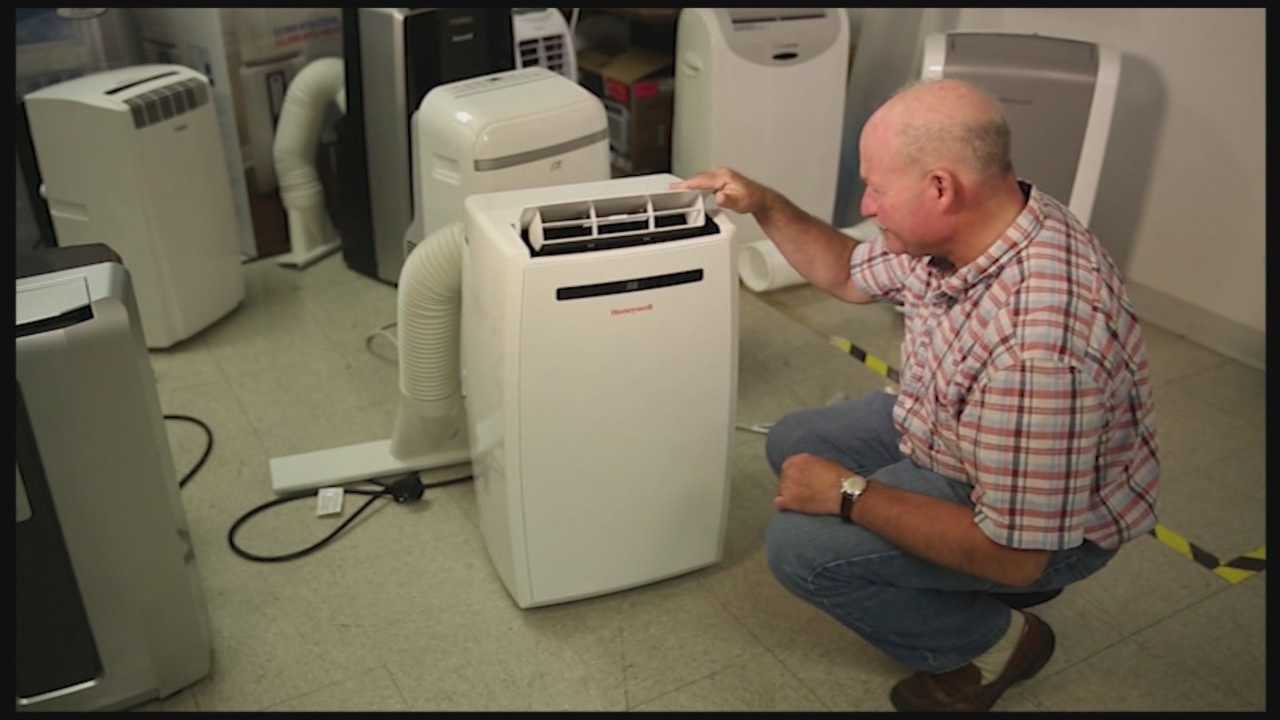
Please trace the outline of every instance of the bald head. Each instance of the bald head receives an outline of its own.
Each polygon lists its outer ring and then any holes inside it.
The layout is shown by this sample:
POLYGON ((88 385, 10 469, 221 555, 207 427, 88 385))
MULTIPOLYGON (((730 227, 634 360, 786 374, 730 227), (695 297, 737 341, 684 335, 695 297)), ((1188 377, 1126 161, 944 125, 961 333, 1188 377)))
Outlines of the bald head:
POLYGON ((946 166, 981 180, 993 180, 1008 177, 1013 172, 1010 154, 1010 132, 1001 107, 993 98, 972 84, 957 80, 918 81, 901 90, 875 112, 866 124, 866 132, 888 142, 898 159, 910 167, 946 166))

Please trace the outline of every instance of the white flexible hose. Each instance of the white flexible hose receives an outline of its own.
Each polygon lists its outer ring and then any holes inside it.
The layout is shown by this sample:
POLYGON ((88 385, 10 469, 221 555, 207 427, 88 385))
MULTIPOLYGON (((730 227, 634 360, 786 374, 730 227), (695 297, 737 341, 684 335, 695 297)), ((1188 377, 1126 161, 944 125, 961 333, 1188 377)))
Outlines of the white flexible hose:
POLYGON ((426 452, 456 438, 464 429, 465 420, 461 403, 459 350, 460 344, 461 275, 465 236, 464 223, 454 222, 441 228, 420 241, 405 261, 398 279, 397 328, 401 400, 392 439, 391 453, 397 457, 408 457, 426 452))
POLYGON ((462 222, 454 222, 431 234, 413 250, 401 270, 398 285, 398 343, 401 392, 413 399, 423 401, 444 400, 458 394, 460 387, 458 334, 460 326, 461 270, 465 231, 462 222))
MULTIPOLYGON (((803 284, 808 282, 785 258, 773 242, 766 237, 743 246, 740 250, 738 267, 741 280, 752 292, 761 293, 803 284)), ((881 231, 874 219, 867 219, 854 226, 837 229, 842 233, 848 235, 861 242, 873 241, 878 237, 881 231)))
POLYGON ((335 243, 334 228, 326 211, 323 187, 314 165, 317 144, 328 103, 335 102, 345 111, 344 65, 342 59, 329 57, 315 60, 299 71, 288 87, 273 145, 273 158, 281 200, 287 213, 291 246, 296 256, 317 248, 335 243))

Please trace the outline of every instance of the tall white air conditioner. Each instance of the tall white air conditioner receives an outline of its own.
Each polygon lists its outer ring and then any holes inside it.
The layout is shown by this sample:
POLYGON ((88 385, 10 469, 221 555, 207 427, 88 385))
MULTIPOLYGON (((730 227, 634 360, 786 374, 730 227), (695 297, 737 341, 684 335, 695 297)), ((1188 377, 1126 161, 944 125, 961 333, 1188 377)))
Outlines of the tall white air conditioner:
MULTIPOLYGON (((849 55, 849 31, 845 10, 826 8, 691 8, 682 10, 677 23, 675 93, 672 144, 672 173, 684 177, 725 165, 779 190, 804 210, 825 221, 832 221, 841 147, 849 55)), ((736 242, 740 245, 764 239, 764 233, 750 215, 735 218, 740 227, 736 242)))
POLYGON ((448 224, 463 220, 463 201, 469 194, 594 181, 609 179, 608 125, 602 101, 578 84, 543 67, 532 67, 437 86, 427 94, 413 118, 414 222, 406 236, 405 258, 421 239, 448 224))
POLYGON ((249 158, 253 169, 253 191, 258 194, 270 194, 276 190, 277 184, 273 155, 275 133, 283 108, 288 87, 294 77, 308 60, 301 52, 293 51, 280 56, 267 58, 247 63, 240 68, 241 91, 243 96, 249 158))
POLYGON ((577 81, 576 54, 572 35, 563 15, 557 8, 513 8, 513 34, 516 69, 534 66, 544 67, 573 81, 577 81))
POLYGON ((233 310, 245 296, 237 223, 221 136, 206 77, 179 65, 143 65, 86 76, 29 93, 24 102, 43 186, 42 193, 47 202, 59 246, 104 243, 120 255, 134 280, 145 341, 149 348, 166 348, 199 332, 233 310))
POLYGON ((1090 42, 1045 36, 990 32, 963 32, 933 33, 926 38, 922 71, 922 79, 954 78, 969 81, 993 95, 1001 104, 1013 134, 1012 159, 1016 173, 1066 204, 1085 226, 1090 223, 1119 84, 1120 56, 1116 50, 1090 42))
POLYGON ((733 225, 725 213, 706 209, 701 194, 668 190, 677 177, 661 174, 582 184, 475 195, 467 197, 462 283, 462 385, 480 525, 493 564, 519 607, 545 605, 625 589, 705 567, 721 559, 728 508, 729 463, 736 399, 737 291, 732 244, 733 225))

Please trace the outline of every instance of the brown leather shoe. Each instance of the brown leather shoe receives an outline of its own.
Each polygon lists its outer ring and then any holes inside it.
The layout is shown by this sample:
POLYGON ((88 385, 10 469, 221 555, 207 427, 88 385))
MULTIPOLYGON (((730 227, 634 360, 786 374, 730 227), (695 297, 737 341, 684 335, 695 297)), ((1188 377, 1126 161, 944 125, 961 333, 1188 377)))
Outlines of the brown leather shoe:
POLYGON ((1062 593, 1062 588, 1057 588, 1049 591, 1029 593, 994 593, 990 595, 1012 609, 1019 610, 1025 609, 1045 603, 1055 598, 1062 593))
POLYGON ((899 682, 890 693, 891 702, 899 712, 951 711, 976 712, 989 710, 1011 685, 1030 678, 1040 671, 1052 656, 1055 644, 1054 634, 1049 626, 1033 614, 1024 612, 1026 622, 1022 635, 1001 675, 988 685, 981 684, 981 672, 972 662, 950 672, 935 674, 918 672, 899 682))

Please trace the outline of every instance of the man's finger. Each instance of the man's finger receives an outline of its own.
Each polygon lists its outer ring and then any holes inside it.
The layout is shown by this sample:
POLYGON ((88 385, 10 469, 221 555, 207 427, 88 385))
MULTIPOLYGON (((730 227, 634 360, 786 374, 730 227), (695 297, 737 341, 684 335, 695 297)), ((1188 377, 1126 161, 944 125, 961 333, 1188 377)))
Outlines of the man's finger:
POLYGON ((723 185, 718 180, 708 175, 698 175, 680 182, 674 183, 669 187, 673 190, 718 190, 723 185))

